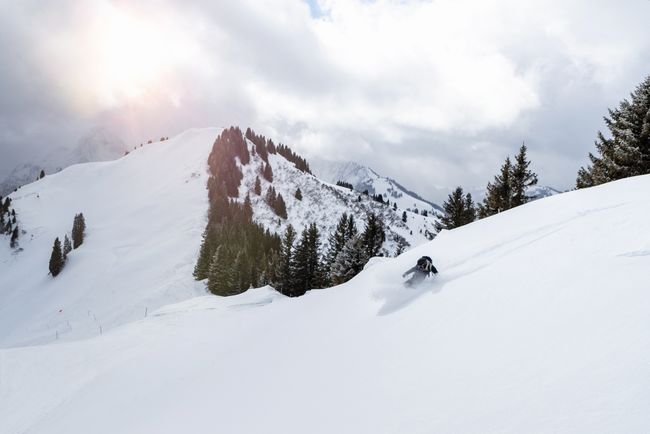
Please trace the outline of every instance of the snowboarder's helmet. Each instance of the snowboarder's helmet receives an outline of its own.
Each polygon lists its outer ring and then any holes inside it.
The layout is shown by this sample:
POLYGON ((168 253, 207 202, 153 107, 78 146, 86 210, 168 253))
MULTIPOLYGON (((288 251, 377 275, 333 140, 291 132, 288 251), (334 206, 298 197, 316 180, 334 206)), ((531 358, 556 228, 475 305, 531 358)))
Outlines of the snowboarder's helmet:
POLYGON ((420 270, 425 271, 429 271, 431 267, 432 264, 432 260, 428 256, 424 256, 417 260, 417 266, 420 270))

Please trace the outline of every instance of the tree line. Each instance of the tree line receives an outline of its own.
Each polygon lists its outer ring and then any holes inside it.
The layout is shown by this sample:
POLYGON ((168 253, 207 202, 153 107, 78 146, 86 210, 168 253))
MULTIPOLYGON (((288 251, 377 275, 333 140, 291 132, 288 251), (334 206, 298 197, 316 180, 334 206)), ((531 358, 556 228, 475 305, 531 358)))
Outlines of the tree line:
MULTIPOLYGON (((650 75, 632 91, 629 99, 622 100, 616 109, 608 109, 608 116, 603 117, 609 134, 598 131, 595 143, 596 152, 588 155, 590 164, 579 169, 576 181, 576 189, 585 188, 628 177, 650 174, 650 75)), ((492 182, 488 183, 486 196, 482 203, 475 205, 469 193, 464 193, 462 187, 457 187, 449 196, 443 207, 446 213, 438 225, 438 229, 451 229, 523 204, 531 200, 526 195, 526 188, 537 184, 537 175, 529 169, 530 163, 526 155, 526 148, 523 144, 514 162, 507 158, 492 182)))
POLYGON ((538 182, 537 176, 530 168, 531 163, 527 156, 527 147, 523 143, 513 163, 508 155, 499 172, 492 181, 487 184, 485 197, 481 203, 475 204, 470 193, 465 193, 460 185, 449 195, 443 206, 444 214, 436 225, 437 230, 456 228, 472 222, 479 218, 484 218, 524 204, 532 199, 526 195, 526 190, 538 182))

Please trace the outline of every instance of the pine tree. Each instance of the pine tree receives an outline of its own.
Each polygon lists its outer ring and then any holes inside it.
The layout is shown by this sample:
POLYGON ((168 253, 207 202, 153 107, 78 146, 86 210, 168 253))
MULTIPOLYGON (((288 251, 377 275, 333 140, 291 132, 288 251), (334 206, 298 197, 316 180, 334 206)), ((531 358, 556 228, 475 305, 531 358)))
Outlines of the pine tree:
POLYGON ((72 238, 73 248, 75 249, 79 247, 83 243, 85 234, 85 230, 86 226, 84 217, 82 213, 78 213, 80 214, 75 215, 71 234, 72 238))
POLYGON ((11 248, 15 248, 17 246, 17 242, 19 235, 18 226, 17 226, 13 229, 10 241, 10 246, 11 248))
POLYGON ((214 253, 213 238, 207 229, 204 232, 198 259, 193 272, 193 275, 196 280, 202 280, 208 278, 208 276, 214 253))
POLYGON ((512 192, 511 207, 515 207, 526 203, 531 199, 525 195, 527 188, 537 184, 538 180, 536 174, 529 169, 531 163, 526 156, 527 148, 523 143, 515 159, 515 164, 512 170, 511 178, 512 192))
POLYGON ((443 206, 445 214, 441 217, 440 222, 436 223, 436 230, 448 229, 448 230, 462 226, 475 220, 476 211, 470 194, 464 195, 462 187, 458 186, 448 197, 443 206))
POLYGON ((262 173, 263 177, 269 182, 272 182, 273 180, 273 171, 271 165, 267 163, 267 164, 264 165, 262 173))
POLYGON ((267 147, 268 153, 272 154, 276 154, 277 152, 276 146, 275 146, 274 142, 270 139, 268 139, 267 142, 267 147))
POLYGON ((578 188, 588 187, 627 177, 650 173, 650 75, 630 94, 630 100, 625 99, 620 103, 618 108, 608 111, 610 115, 603 118, 610 133, 610 137, 605 137, 599 130, 595 144, 597 155, 589 153, 590 165, 579 170, 576 183, 578 188))
POLYGON ((407 221, 407 215, 406 211, 403 211, 402 216, 402 220, 405 224, 407 221))
POLYGON ((260 194, 261 196, 261 183, 259 177, 256 177, 254 188, 254 193, 259 196, 260 194))
POLYGON ((264 277, 263 284, 267 284, 273 286, 279 290, 280 286, 279 280, 280 260, 280 256, 276 250, 271 250, 267 256, 265 264, 264 277))
POLYGON ((298 187, 294 195, 294 196, 297 200, 301 201, 303 197, 300 188, 298 187))
POLYGON ((289 225, 286 230, 283 238, 279 258, 277 278, 278 291, 286 295, 291 295, 292 291, 293 277, 293 271, 292 267, 293 261, 294 245, 296 234, 292 225, 289 225))
POLYGON ((348 281, 362 271, 369 258, 366 254, 366 249, 361 234, 348 240, 341 252, 337 255, 336 259, 332 265, 329 277, 333 285, 341 284, 348 281))
POLYGON ((64 238, 63 249, 62 254, 63 252, 63 258, 64 262, 67 261, 67 256, 72 250, 72 246, 70 240, 66 234, 64 238))
POLYGON ((291 296, 299 296, 312 289, 319 286, 322 282, 321 266, 319 260, 320 236, 316 224, 312 223, 308 228, 304 230, 294 252, 292 259, 292 266, 293 280, 291 296))
POLYGON ((377 255, 380 251, 383 244, 386 239, 382 221, 374 214, 367 215, 366 226, 362 235, 363 244, 365 251, 365 255, 369 258, 377 255))
POLYGON ((58 237, 57 237, 54 242, 53 248, 49 262, 49 270, 53 277, 56 277, 61 271, 64 265, 63 255, 61 249, 61 244, 58 237))
POLYGON ((232 266, 234 283, 234 288, 235 294, 243 292, 247 290, 250 286, 250 268, 248 259, 243 251, 241 250, 237 252, 234 262, 232 266))
POLYGON ((253 213, 252 205, 251 200, 249 194, 247 194, 244 201, 243 208, 244 218, 245 218, 247 222, 252 221, 253 213))
POLYGON ((45 177, 45 173, 43 169, 40 171, 39 178, 40 179, 41 179, 45 177))
POLYGON ((465 204, 464 221, 464 225, 475 221, 477 217, 477 210, 474 202, 470 193, 467 193, 465 197, 465 204))
POLYGON ((275 206, 277 198, 276 192, 273 186, 269 186, 269 187, 265 196, 265 200, 268 205, 273 209, 275 209, 275 206))
POLYGON ((283 198, 281 194, 278 194, 275 202, 275 206, 274 209, 276 214, 280 217, 284 219, 288 218, 287 210, 286 209, 286 205, 283 198))
POLYGON ((355 220, 353 215, 351 213, 348 217, 347 229, 346 236, 347 239, 350 239, 356 236, 358 231, 357 229, 355 220))
POLYGON ((328 245, 329 245, 326 257, 325 264, 326 270, 329 271, 337 256, 343 249, 350 237, 350 227, 347 213, 343 213, 339 220, 335 229, 328 237, 328 245))
POLYGON ((479 206, 479 213, 481 218, 487 217, 509 209, 511 208, 512 200, 512 186, 511 182, 512 166, 511 160, 508 156, 501 168, 500 174, 495 177, 493 182, 488 184, 486 190, 486 195, 481 206, 479 206))
POLYGON ((219 245, 216 249, 211 261, 208 276, 208 289, 215 295, 227 296, 232 295, 237 293, 237 288, 236 277, 232 265, 231 255, 223 245, 219 245))

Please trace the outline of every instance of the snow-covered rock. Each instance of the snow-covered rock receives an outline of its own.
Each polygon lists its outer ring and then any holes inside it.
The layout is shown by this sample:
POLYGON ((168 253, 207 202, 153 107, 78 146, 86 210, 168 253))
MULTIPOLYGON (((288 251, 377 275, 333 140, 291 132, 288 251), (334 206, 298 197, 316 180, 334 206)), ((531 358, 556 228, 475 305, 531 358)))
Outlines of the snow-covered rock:
MULTIPOLYGON (((5 433, 215 433, 496 433, 644 433, 650 430, 650 296, 648 281, 650 265, 650 176, 643 176, 543 199, 442 234, 432 241, 398 257, 377 261, 348 283, 328 290, 316 290, 296 299, 280 297, 266 287, 229 298, 205 296, 165 307, 150 316, 85 340, 0 350, 0 432, 5 433), (441 274, 417 288, 403 288, 400 275, 423 254, 432 256, 441 274)), ((44 284, 25 298, 4 296, 1 304, 27 315, 34 297, 68 300, 64 288, 44 284)), ((185 221, 161 228, 167 210, 160 210, 147 221, 162 238, 175 240, 185 221)), ((93 229, 84 248, 92 249, 101 228, 93 229)), ((111 269, 126 275, 137 275, 138 266, 111 269)), ((198 190, 204 179, 189 178, 187 189, 198 190)), ((146 246, 173 252, 174 245, 146 246)), ((184 146, 172 157, 178 159, 190 149, 184 146)), ((161 191, 171 188, 164 179, 159 179, 161 191)), ((129 288, 137 294, 144 281, 129 288)), ((14 325, 4 321, 0 330, 14 325)), ((186 176, 197 170, 188 166, 186 176)), ((127 255, 125 263, 138 259, 127 255)), ((100 218, 89 218, 90 226, 100 218)))

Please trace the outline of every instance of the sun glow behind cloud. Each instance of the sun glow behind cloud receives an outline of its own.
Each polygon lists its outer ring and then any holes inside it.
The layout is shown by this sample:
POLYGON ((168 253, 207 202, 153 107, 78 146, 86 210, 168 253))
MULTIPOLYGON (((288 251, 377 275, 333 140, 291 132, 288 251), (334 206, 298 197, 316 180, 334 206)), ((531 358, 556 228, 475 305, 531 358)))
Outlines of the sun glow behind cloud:
POLYGON ((154 14, 146 15, 134 9, 102 1, 91 8, 77 10, 77 25, 62 29, 48 38, 41 48, 42 58, 64 91, 65 95, 73 105, 73 109, 87 113, 134 103, 145 103, 159 98, 161 93, 168 94, 172 103, 178 104, 180 96, 167 86, 176 70, 187 65, 197 58, 198 47, 166 17, 154 14))

